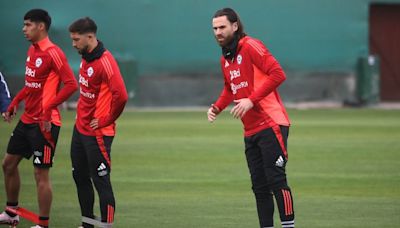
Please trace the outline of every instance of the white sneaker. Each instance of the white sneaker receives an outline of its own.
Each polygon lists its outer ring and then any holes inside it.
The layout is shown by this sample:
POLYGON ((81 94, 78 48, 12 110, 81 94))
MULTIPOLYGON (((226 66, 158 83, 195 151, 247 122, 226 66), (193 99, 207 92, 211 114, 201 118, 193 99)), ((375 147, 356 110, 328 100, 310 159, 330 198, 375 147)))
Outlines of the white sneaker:
POLYGON ((34 226, 30 227, 32 228, 44 228, 42 226, 38 225, 34 226))
POLYGON ((6 212, 2 212, 0 215, 0 224, 2 224, 17 225, 19 222, 19 216, 17 215, 13 217, 9 216, 6 212))

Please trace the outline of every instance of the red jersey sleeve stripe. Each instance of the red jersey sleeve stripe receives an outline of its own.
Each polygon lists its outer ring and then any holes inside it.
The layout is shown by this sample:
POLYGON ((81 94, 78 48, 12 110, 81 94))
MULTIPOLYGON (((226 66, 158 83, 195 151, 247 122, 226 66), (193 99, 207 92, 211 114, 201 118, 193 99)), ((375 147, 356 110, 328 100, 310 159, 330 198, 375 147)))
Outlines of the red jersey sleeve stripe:
POLYGON ((110 64, 110 60, 107 58, 105 59, 107 64, 108 65, 110 70, 111 70, 111 75, 115 74, 114 73, 114 71, 111 62, 110 64))
POLYGON ((61 68, 63 64, 61 59, 59 55, 56 51, 52 49, 53 50, 49 50, 49 53, 56 65, 59 70, 61 68))
POLYGON ((56 55, 55 51, 52 49, 50 49, 49 52, 50 55, 56 65, 59 70, 61 66, 59 60, 56 55))
POLYGON ((262 52, 264 52, 264 49, 261 44, 256 41, 252 39, 250 39, 246 42, 249 43, 253 47, 258 50, 262 52))
POLYGON ((107 67, 108 70, 109 68, 109 76, 113 75, 114 72, 113 71, 112 67, 108 58, 106 57, 105 56, 104 61, 107 67))
POLYGON ((109 67, 103 58, 101 60, 103 68, 104 68, 108 77, 110 77, 111 73, 111 71, 109 67))
POLYGON ((106 71, 108 77, 111 77, 113 75, 113 71, 111 65, 109 61, 106 57, 102 58, 101 57, 101 61, 103 66, 106 71))
POLYGON ((262 56, 266 53, 265 52, 263 48, 257 43, 253 40, 249 40, 247 43, 252 47, 262 56))

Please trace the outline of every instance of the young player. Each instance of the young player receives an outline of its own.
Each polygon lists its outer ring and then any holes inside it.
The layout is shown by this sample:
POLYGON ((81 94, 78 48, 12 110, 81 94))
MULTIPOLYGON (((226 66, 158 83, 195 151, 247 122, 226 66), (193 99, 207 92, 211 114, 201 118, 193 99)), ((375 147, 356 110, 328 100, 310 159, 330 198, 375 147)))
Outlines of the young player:
POLYGON ((285 74, 277 61, 260 41, 246 35, 239 17, 235 11, 229 8, 224 8, 216 12, 212 21, 215 38, 222 49, 222 56, 220 61, 225 83, 221 94, 217 101, 208 110, 207 114, 209 122, 214 122, 218 114, 232 102, 236 103, 230 113, 236 118, 241 118, 244 128, 245 153, 251 177, 253 191, 255 195, 260 227, 265 228, 273 228, 273 220, 274 208, 273 195, 278 206, 282 227, 294 227, 294 215, 292 194, 287 182, 285 168, 288 158, 286 146, 290 122, 282 102, 276 89, 285 79, 285 74))
MULTIPOLYGON (((33 155, 34 174, 36 182, 40 221, 35 228, 48 227, 52 196, 52 191, 49 174, 50 167, 52 167, 54 154, 61 123, 60 114, 57 107, 69 98, 77 89, 77 84, 72 71, 62 50, 49 40, 48 33, 51 23, 51 18, 46 10, 40 9, 34 9, 27 12, 24 17, 23 33, 26 39, 32 43, 28 50, 25 68, 25 86, 13 99, 4 116, 5 120, 10 122, 16 113, 17 107, 21 101, 25 101, 25 110, 11 136, 3 162, 3 168, 8 207, 17 208, 20 188, 20 180, 18 168, 19 163, 24 157, 28 159, 33 155), (62 82, 64 87, 59 89, 62 82)), ((5 210, 0 216, 0 223, 7 224, 16 224, 19 220, 19 216, 5 210)))
POLYGON ((127 92, 117 63, 110 52, 104 48, 103 43, 96 38, 97 26, 92 19, 86 17, 77 20, 70 25, 69 29, 71 38, 74 46, 82 56, 82 60, 79 72, 80 94, 77 110, 77 118, 72 138, 71 149, 71 157, 73 169, 73 177, 75 181, 82 215, 85 221, 81 222, 83 227, 93 227, 93 224, 84 222, 94 218, 93 208, 94 202, 94 193, 92 183, 93 183, 99 195, 101 216, 101 222, 106 226, 110 228, 114 220, 115 201, 110 178, 111 166, 111 146, 115 133, 115 122, 122 112, 127 101, 127 92))

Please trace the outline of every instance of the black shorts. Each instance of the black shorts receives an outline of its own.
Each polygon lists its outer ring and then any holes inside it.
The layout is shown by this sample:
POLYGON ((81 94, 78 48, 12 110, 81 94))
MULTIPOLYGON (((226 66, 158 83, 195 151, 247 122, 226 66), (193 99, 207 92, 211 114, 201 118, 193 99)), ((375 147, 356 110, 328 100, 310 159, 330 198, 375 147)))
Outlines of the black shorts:
POLYGON ((50 134, 42 132, 40 127, 38 123, 30 124, 25 124, 20 120, 12 133, 8 144, 7 151, 8 154, 19 155, 28 159, 33 155, 33 163, 35 167, 40 167, 45 168, 52 167, 56 144, 57 143, 60 127, 53 124, 52 125, 50 134))
POLYGON ((254 192, 267 192, 279 188, 287 186, 285 168, 287 161, 287 140, 289 131, 289 127, 285 126, 281 126, 274 128, 269 128, 261 131, 254 135, 249 137, 245 137, 245 151, 249 170, 250 172, 254 192))
POLYGON ((90 174, 90 176, 97 176, 102 177, 110 174, 111 170, 111 147, 114 136, 89 136, 81 134, 74 126, 74 128, 71 145, 71 157, 73 169, 73 172, 90 174))

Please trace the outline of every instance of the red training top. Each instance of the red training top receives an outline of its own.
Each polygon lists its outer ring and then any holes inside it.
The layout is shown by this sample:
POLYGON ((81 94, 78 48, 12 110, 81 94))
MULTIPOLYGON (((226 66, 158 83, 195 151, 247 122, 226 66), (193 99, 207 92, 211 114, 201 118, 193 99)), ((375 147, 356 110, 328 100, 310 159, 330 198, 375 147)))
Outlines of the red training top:
POLYGON ((224 76, 224 87, 220 96, 214 105, 221 111, 227 107, 233 100, 245 98, 249 98, 255 106, 247 112, 241 119, 244 125, 244 132, 245 136, 250 136, 255 134, 262 130, 278 125, 290 126, 290 122, 286 111, 276 89, 286 78, 286 77, 280 65, 277 61, 263 44, 262 42, 253 38, 246 36, 240 40, 237 49, 237 53, 235 57, 232 61, 225 59, 223 55, 220 60, 222 69, 224 76))
POLYGON ((21 117, 21 121, 26 124, 37 123, 41 121, 50 121, 57 126, 61 126, 61 117, 57 106, 61 104, 71 96, 77 89, 77 82, 64 54, 60 48, 54 44, 46 36, 46 38, 30 46, 28 50, 27 55, 25 74, 25 87, 18 93, 9 106, 8 112, 12 112, 14 107, 18 105, 20 101, 25 100, 25 110, 21 117), (64 85, 60 91, 60 82, 62 81, 64 85))
POLYGON ((115 136, 115 120, 119 117, 123 110, 128 98, 126 88, 117 63, 110 52, 107 49, 100 57, 88 63, 84 58, 82 60, 79 72, 80 93, 80 97, 78 101, 76 127, 78 131, 82 134, 90 136, 97 136, 101 135, 110 136, 115 136), (90 126, 90 122, 94 119, 98 119, 99 130, 94 131, 90 126))

